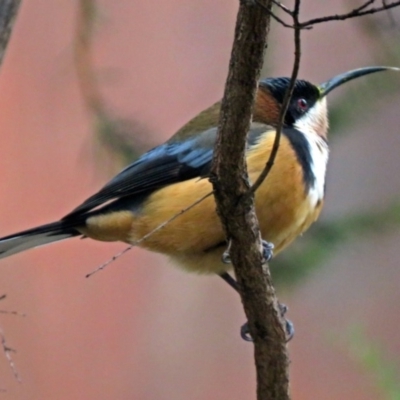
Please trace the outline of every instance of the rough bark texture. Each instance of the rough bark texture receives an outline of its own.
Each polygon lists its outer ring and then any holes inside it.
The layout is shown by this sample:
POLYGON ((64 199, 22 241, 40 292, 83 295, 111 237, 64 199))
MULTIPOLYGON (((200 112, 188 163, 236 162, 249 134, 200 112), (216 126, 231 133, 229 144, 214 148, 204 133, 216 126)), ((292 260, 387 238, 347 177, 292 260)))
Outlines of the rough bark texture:
POLYGON ((0 3, 0 65, 2 64, 4 57, 5 52, 10 36, 15 20, 19 7, 21 0, 1 0, 0 3))
MULTIPOLYGON (((269 14, 252 1, 242 1, 239 9, 229 70, 221 111, 218 138, 215 151, 211 178, 214 188, 218 211, 228 238, 231 242, 230 255, 241 290, 242 301, 249 323, 250 331, 254 341, 255 361, 257 373, 257 400, 282 400, 289 399, 288 358, 283 322, 278 310, 278 305, 268 266, 262 266, 261 239, 254 204, 254 196, 248 196, 249 184, 245 162, 245 138, 249 127, 256 86, 263 60, 269 23, 269 14)), ((269 8, 272 2, 267 0, 264 5, 269 8)))

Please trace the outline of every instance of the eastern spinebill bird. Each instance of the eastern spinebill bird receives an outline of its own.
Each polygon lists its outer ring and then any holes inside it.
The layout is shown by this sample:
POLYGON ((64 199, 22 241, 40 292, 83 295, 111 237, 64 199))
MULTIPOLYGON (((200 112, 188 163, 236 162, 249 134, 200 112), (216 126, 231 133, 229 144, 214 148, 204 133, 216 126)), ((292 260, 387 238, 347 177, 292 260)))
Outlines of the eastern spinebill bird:
MULTIPOLYGON (((216 137, 220 103, 216 103, 190 121, 168 141, 142 155, 139 159, 124 169, 101 189, 68 214, 58 221, 20 232, 0 239, 0 259, 38 246, 77 236, 86 237, 101 241, 118 241, 133 244, 213 189, 207 177, 210 169, 216 137)), ((345 82, 372 73, 397 68, 383 67, 366 67, 341 74, 317 86, 304 80, 297 80, 285 118, 280 145, 274 165, 266 179, 255 193, 256 210, 263 239, 274 245, 274 255, 278 254, 317 219, 323 206, 326 170, 329 152, 327 139, 328 121, 326 95, 345 82)), ((231 267, 221 260, 227 243, 217 212, 213 195, 204 200, 140 242, 140 247, 167 255, 177 264, 190 272, 223 274, 231 267)), ((254 105, 252 123, 248 133, 246 156, 250 180, 254 182, 262 171, 269 157, 273 143, 284 96, 289 84, 290 78, 264 78, 259 84, 254 105)))

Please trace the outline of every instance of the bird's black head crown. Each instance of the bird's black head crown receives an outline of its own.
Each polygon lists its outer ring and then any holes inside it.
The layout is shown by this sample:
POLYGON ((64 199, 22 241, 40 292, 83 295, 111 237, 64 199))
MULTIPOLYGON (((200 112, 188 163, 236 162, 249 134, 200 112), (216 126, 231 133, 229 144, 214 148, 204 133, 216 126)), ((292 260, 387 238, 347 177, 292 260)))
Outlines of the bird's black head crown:
MULTIPOLYGON (((285 118, 285 126, 293 126, 296 120, 302 117, 308 110, 314 106, 317 101, 321 96, 318 87, 304 80, 296 80, 292 96, 285 118)), ((290 78, 284 77, 279 77, 277 78, 267 78, 260 81, 260 88, 268 91, 280 106, 282 105, 285 94, 290 82, 290 78)))

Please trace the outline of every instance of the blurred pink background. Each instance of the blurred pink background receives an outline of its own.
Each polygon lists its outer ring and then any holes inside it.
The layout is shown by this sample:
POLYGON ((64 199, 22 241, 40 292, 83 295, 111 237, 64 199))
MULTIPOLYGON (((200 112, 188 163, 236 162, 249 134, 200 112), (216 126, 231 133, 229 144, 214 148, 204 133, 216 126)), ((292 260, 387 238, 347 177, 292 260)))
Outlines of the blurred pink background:
MULTIPOLYGON (((7 294, 0 307, 25 313, 25 318, 2 314, 0 325, 10 346, 19 350, 13 357, 23 383, 16 382, 5 358, 0 356, 0 386, 8 399, 85 399, 234 400, 255 398, 255 378, 251 345, 239 339, 239 328, 245 319, 238 296, 218 278, 188 275, 172 266, 165 258, 136 249, 88 280, 84 276, 125 246, 75 239, 1 260, 1 293, 7 294)), ((0 236, 60 218, 105 183, 108 179, 92 152, 93 134, 91 121, 78 87, 73 58, 73 48, 78 2, 33 0, 23 2, 0 75, 0 169, 1 173, 0 236)), ((99 1, 96 41, 96 66, 104 95, 113 111, 122 116, 138 119, 153 135, 153 142, 163 142, 191 117, 221 97, 226 76, 238 2, 226 1, 99 1)), ((350 354, 346 342, 350 325, 362 322, 371 338, 377 339, 399 367, 400 349, 398 305, 400 301, 399 232, 392 232, 353 241, 324 263, 324 267, 289 293, 280 293, 280 299, 290 306, 289 317, 295 324, 296 334, 290 346, 293 399, 337 399, 370 400, 381 398, 372 378, 350 354)), ((364 121, 333 144, 324 217, 333 218, 358 209, 380 206, 400 192, 400 183, 398 150, 400 146, 398 98, 385 103, 372 96, 373 111, 363 116, 364 121)), ((325 24, 303 33, 302 77, 318 83, 338 73, 361 66, 378 64, 356 20, 325 24)), ((274 24, 266 65, 272 75, 290 75, 293 52, 291 32, 274 24)), ((303 19, 347 10, 344 2, 323 2, 308 0, 302 6, 303 19)))

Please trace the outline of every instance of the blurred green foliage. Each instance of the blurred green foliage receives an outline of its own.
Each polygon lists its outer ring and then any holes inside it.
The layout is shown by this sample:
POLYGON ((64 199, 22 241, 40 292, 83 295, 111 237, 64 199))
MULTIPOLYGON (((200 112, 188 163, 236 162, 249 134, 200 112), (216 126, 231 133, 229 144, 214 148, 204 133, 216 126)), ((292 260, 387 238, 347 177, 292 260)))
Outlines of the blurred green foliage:
POLYGON ((400 371, 397 365, 387 359, 384 354, 385 353, 379 344, 377 344, 376 340, 370 340, 366 335, 362 327, 356 326, 351 329, 347 346, 352 356, 371 377, 374 384, 380 392, 380 399, 385 400, 400 400, 400 380, 399 382, 400 371))

